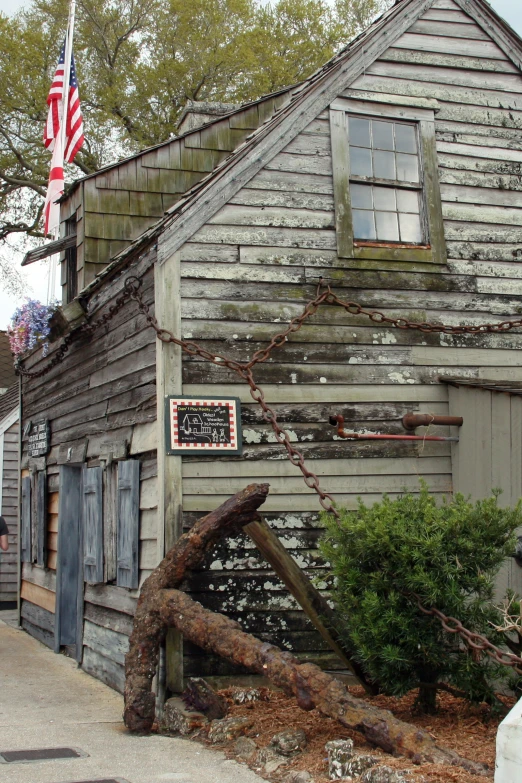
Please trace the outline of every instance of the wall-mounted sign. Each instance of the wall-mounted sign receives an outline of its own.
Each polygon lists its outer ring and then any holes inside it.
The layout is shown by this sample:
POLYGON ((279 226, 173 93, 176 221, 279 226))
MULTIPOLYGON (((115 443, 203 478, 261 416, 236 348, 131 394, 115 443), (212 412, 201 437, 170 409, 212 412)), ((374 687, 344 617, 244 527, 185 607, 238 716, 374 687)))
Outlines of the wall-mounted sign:
POLYGON ((50 429, 48 420, 38 422, 29 422, 25 425, 24 434, 28 444, 28 457, 37 457, 45 455, 50 451, 50 429))
POLYGON ((167 397, 165 402, 166 406, 166 449, 168 454, 206 454, 210 455, 223 454, 241 454, 242 450, 240 400, 236 398, 167 397))

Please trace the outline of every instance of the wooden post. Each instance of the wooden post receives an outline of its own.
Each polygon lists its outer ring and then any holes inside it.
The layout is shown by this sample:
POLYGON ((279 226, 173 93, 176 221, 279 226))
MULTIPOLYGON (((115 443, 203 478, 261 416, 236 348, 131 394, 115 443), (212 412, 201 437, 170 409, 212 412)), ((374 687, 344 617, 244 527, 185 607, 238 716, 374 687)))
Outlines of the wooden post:
MULTIPOLYGON (((182 534, 182 501, 181 456, 167 456, 165 442, 165 396, 182 393, 182 354, 179 346, 157 340, 156 345, 157 389, 157 422, 158 516, 158 563, 174 545, 182 534)), ((178 337, 181 333, 180 292, 180 253, 175 253, 166 265, 155 265, 155 315, 162 327, 171 331, 178 337)), ((171 692, 181 692, 183 688, 183 641, 181 633, 170 627, 167 634, 165 663, 166 671, 166 685, 171 692)))
POLYGON ((333 621, 333 612, 327 602, 292 558, 283 545, 278 537, 264 520, 251 522, 243 528, 250 538, 301 607, 307 616, 326 642, 369 693, 374 691, 367 681, 361 668, 344 651, 335 631, 335 625, 333 621))

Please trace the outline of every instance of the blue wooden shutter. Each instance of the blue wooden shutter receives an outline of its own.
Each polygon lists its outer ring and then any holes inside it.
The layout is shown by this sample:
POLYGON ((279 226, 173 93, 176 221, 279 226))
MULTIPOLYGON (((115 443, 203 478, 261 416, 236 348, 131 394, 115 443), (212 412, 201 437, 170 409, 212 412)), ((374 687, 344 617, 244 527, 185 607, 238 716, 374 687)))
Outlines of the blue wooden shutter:
POLYGON ((129 588, 137 588, 139 583, 139 565, 138 561, 139 551, 139 478, 140 464, 139 460, 126 460, 118 463, 117 518, 117 585, 129 588))
POLYGON ((31 518, 31 476, 22 478, 21 505, 21 562, 32 562, 31 518))
POLYGON ((103 583, 103 517, 102 494, 102 467, 88 468, 84 467, 82 473, 82 510, 84 557, 84 580, 91 584, 103 583))
POLYGON ((36 488, 36 502, 35 506, 36 516, 36 546, 37 552, 36 561, 39 566, 46 566, 47 546, 47 477, 45 471, 38 471, 36 475, 35 490, 36 488))

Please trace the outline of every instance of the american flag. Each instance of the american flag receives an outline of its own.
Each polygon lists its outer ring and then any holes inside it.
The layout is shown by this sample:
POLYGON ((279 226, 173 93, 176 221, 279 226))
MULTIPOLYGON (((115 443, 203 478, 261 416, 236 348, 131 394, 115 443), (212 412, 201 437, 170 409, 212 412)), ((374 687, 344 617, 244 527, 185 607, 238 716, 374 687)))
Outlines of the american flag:
MULTIPOLYGON (((69 83, 69 97, 66 127, 64 157, 65 162, 72 162, 77 152, 82 146, 84 141, 83 126, 83 120, 80 105, 77 80, 73 55, 71 52, 71 61, 69 83)), ((49 110, 44 132, 44 144, 49 150, 54 150, 55 140, 59 134, 61 121, 63 114, 63 106, 62 102, 65 68, 65 41, 60 52, 59 60, 47 100, 49 110)))

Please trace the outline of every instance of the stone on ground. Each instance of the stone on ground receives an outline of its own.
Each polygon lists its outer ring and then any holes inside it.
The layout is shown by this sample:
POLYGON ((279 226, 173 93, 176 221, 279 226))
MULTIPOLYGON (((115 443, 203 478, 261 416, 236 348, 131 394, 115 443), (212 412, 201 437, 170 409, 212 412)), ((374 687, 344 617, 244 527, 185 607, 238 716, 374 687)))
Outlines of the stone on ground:
POLYGON ((257 746, 254 740, 245 736, 240 736, 236 741, 234 745, 234 754, 240 759, 244 761, 250 761, 257 751, 257 746))
POLYGON ((213 720, 210 726, 209 735, 209 740, 214 744, 222 744, 238 738, 239 736, 247 734, 253 726, 254 719, 240 716, 217 720, 213 720))
POLYGON ((269 744, 276 752, 284 756, 293 756, 303 751, 307 744, 306 733, 301 729, 297 729, 295 730, 286 730, 273 736, 269 744))
POLYGON ((325 744, 325 748, 328 758, 328 772, 330 780, 339 780, 349 776, 348 767, 348 763, 352 758, 354 754, 354 742, 350 739, 331 741, 325 744))
POLYGON ((384 765, 378 766, 366 770, 362 775, 360 779, 361 783, 406 783, 406 780, 401 773, 387 766, 384 765))
POLYGON ((180 698, 174 697, 167 700, 164 707, 163 715, 160 727, 161 732, 173 734, 179 734, 183 736, 187 736, 207 727, 210 724, 208 718, 202 713, 187 707, 180 698))

